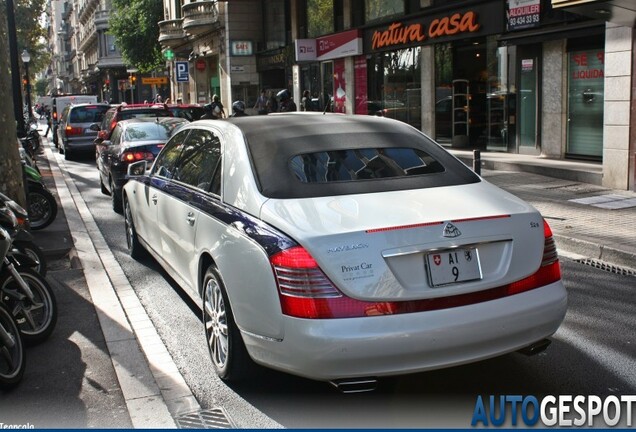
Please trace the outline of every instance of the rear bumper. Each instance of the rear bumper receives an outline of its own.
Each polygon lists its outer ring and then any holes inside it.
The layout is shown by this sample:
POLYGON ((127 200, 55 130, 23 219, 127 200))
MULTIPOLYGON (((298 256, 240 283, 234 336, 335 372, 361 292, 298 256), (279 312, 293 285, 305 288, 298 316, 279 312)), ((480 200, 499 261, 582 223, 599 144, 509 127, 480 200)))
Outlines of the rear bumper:
POLYGON ((89 139, 71 139, 67 138, 63 140, 63 144, 65 148, 75 151, 94 151, 95 147, 94 140, 94 136, 89 139))
POLYGON ((544 287, 505 298, 457 308, 418 313, 389 316, 342 319, 308 320, 285 317, 285 335, 281 342, 245 333, 243 335, 248 350, 255 361, 269 367, 313 379, 326 381, 346 378, 399 375, 454 366, 497 356, 518 350, 553 334, 564 319, 567 306, 567 295, 563 283, 559 281, 544 287))

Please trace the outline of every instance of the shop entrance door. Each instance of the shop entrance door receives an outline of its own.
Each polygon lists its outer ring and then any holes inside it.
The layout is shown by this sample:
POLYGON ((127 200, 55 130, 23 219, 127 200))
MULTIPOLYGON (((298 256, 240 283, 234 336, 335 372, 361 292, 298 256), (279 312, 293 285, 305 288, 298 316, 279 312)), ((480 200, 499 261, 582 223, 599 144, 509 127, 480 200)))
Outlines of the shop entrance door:
POLYGON ((533 46, 529 47, 519 47, 518 68, 520 75, 518 97, 518 153, 527 154, 540 154, 539 117, 538 113, 539 101, 540 66, 541 50, 539 46, 533 46))

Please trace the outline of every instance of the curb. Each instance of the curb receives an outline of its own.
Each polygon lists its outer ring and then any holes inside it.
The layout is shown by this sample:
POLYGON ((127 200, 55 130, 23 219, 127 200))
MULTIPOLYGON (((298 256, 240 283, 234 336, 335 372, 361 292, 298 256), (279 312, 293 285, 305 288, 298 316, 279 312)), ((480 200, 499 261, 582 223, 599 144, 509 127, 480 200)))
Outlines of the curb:
POLYGON ((107 245, 73 181, 59 166, 64 164, 49 148, 44 155, 49 161, 54 182, 69 226, 75 227, 72 237, 73 246, 68 253, 72 268, 83 269, 84 276, 111 358, 112 363, 134 428, 177 428, 174 417, 200 409, 198 404, 159 337, 144 309, 107 245))
POLYGON ((615 265, 632 269, 636 266, 636 254, 631 253, 613 248, 612 247, 553 233, 553 236, 557 245, 557 249, 583 256, 610 263, 615 265))

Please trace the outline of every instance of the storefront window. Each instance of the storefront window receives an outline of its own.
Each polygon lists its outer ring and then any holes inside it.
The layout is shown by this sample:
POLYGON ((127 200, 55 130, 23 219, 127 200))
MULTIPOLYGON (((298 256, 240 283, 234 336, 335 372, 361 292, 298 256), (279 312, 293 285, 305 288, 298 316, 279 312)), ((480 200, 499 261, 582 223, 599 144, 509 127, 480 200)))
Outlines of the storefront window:
POLYGON ((603 132, 604 76, 604 51, 600 49, 569 51, 568 84, 568 139, 567 150, 568 156, 573 156, 597 159, 602 157, 603 132))
POLYGON ((334 0, 307 0, 307 31, 309 39, 334 32, 334 0))
POLYGON ((451 144, 456 147, 482 147, 493 138, 501 140, 503 132, 503 104, 502 89, 505 84, 500 77, 496 42, 494 37, 434 45, 435 71, 435 139, 442 144, 451 144))
POLYGON ((367 105, 368 115, 382 115, 408 123, 417 128, 421 129, 421 86, 420 47, 404 49, 376 54, 369 59, 368 67, 369 84, 367 105))
POLYGON ((404 14, 405 11, 404 6, 404 0, 365 0, 365 19, 367 23, 391 16, 404 14))

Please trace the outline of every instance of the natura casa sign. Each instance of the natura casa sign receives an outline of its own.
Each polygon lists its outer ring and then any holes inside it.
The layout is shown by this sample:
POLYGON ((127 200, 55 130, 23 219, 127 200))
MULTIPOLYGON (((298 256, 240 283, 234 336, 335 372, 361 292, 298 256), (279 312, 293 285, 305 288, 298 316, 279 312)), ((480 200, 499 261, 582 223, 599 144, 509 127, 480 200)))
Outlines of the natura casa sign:
POLYGON ((443 42, 458 38, 465 38, 473 36, 481 36, 503 32, 503 9, 498 3, 494 2, 467 9, 429 16, 425 16, 403 21, 395 21, 385 25, 368 30, 365 34, 365 52, 394 49, 437 42, 443 42))

